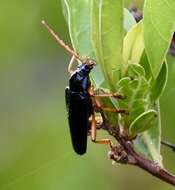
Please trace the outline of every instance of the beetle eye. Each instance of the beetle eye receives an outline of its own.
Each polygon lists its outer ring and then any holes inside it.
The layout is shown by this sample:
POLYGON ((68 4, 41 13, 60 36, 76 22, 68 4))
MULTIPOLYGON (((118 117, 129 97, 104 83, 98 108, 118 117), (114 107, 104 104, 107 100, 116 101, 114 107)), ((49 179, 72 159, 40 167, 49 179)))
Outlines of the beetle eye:
POLYGON ((86 64, 85 63, 84 67, 87 71, 89 68, 90 67, 86 64))
POLYGON ((91 60, 90 63, 90 65, 94 66, 95 64, 96 66, 96 62, 93 60, 91 60))

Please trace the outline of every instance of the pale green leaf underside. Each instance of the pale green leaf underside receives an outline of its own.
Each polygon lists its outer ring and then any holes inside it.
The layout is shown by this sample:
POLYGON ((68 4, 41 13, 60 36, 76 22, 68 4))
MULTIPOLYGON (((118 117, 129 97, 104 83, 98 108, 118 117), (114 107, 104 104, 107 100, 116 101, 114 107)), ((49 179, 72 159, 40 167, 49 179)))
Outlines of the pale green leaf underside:
POLYGON ((155 77, 156 78, 161 68, 163 62, 167 53, 175 27, 175 1, 173 0, 145 0, 144 13, 144 33, 145 47, 149 62, 150 62, 154 78, 155 77))
POLYGON ((92 42, 96 58, 98 61, 102 69, 105 78, 109 85, 112 91, 113 89, 114 91, 114 85, 115 83, 118 79, 119 75, 120 74, 115 71, 119 71, 120 68, 122 63, 122 57, 121 55, 123 43, 123 4, 122 0, 115 1, 111 0, 105 1, 107 0, 92 0, 91 3, 91 17, 92 23, 91 28, 92 38, 92 42))
POLYGON ((153 125, 151 124, 156 116, 157 116, 157 112, 155 110, 151 109, 152 110, 149 110, 139 115, 131 124, 129 128, 129 131, 132 136, 134 136, 138 134, 139 133, 143 132, 148 129, 153 125))
POLYGON ((90 29, 89 31, 90 24, 89 20, 90 18, 89 14, 90 8, 88 1, 74 0, 64 0, 64 4, 67 10, 68 22, 69 33, 71 38, 71 40, 73 47, 81 56, 81 57, 85 57, 89 56, 93 57, 93 53, 91 44, 90 39, 90 29))
POLYGON ((159 102, 157 102, 155 107, 153 107, 157 112, 157 116, 154 120, 150 129, 140 134, 135 141, 134 144, 135 149, 142 154, 147 158, 151 160, 152 160, 160 165, 162 165, 162 157, 160 153, 161 137, 161 124, 160 115, 159 102))

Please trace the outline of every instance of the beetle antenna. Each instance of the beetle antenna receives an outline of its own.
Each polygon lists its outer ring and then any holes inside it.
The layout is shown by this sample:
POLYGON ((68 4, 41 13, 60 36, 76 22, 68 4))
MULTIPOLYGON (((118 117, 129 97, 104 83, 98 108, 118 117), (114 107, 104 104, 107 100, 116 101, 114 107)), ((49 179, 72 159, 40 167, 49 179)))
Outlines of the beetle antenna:
POLYGON ((78 53, 77 53, 67 45, 65 43, 58 35, 58 34, 55 33, 51 27, 49 27, 49 25, 45 22, 47 21, 42 20, 41 22, 49 32, 56 40, 60 45, 64 48, 72 55, 78 60, 81 62, 83 62, 82 58, 80 57, 78 53))

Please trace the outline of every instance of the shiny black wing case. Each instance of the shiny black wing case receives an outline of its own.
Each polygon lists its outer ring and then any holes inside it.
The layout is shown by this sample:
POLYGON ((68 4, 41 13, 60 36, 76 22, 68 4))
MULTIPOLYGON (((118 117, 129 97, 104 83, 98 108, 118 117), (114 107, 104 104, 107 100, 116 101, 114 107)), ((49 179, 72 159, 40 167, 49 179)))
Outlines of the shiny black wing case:
POLYGON ((89 113, 92 108, 90 108, 91 106, 91 100, 88 98, 82 98, 79 94, 72 92, 68 86, 65 90, 66 108, 67 108, 68 120, 70 131, 71 139, 74 150, 77 154, 81 155, 85 153, 86 153, 87 145, 87 135, 89 127, 89 119, 90 113, 89 113))

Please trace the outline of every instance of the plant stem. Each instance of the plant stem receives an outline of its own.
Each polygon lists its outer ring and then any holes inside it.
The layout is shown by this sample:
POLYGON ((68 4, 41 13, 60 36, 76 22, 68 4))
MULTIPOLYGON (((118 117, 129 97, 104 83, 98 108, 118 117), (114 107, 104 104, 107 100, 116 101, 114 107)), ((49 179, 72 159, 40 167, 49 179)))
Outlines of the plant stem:
MULTIPOLYGON (((127 164, 131 164, 139 167, 156 177, 163 181, 164 181, 174 186, 175 186, 175 176, 173 175, 163 168, 156 163, 143 157, 143 156, 137 153, 134 149, 132 145, 132 142, 127 140, 121 133, 119 127, 114 126, 110 124, 107 122, 105 122, 102 127, 104 129, 108 131, 110 135, 112 135, 119 143, 123 148, 126 153, 128 160, 127 164), (132 162, 129 162, 129 157, 131 161, 132 159, 132 162)), ((112 157, 113 161, 114 160, 118 162, 119 161, 118 159, 116 160, 115 157, 112 157)))

